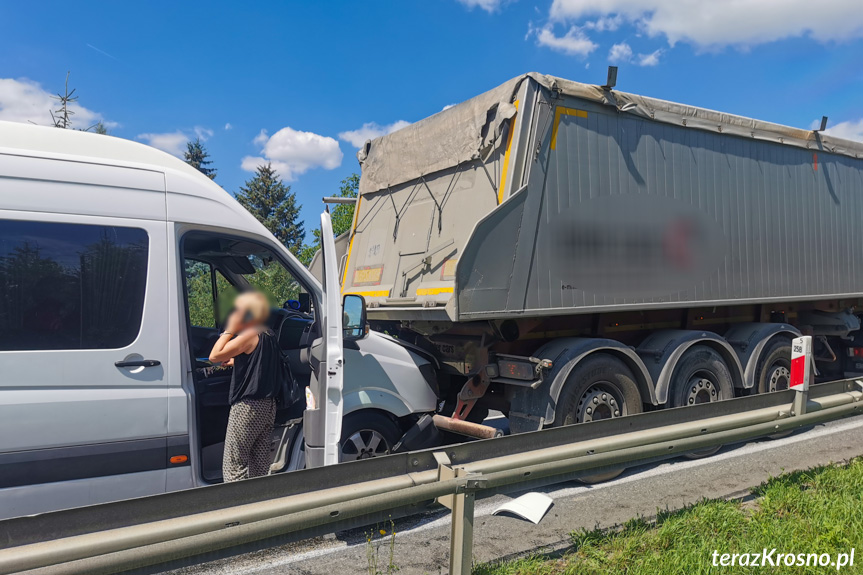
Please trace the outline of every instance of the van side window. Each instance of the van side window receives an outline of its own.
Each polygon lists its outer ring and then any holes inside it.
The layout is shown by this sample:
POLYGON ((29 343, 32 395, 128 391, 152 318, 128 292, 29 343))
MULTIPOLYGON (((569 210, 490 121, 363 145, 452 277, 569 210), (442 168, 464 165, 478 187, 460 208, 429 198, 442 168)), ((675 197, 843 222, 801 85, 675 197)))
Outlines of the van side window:
POLYGON ((215 276, 216 280, 217 321, 221 324, 225 323, 233 307, 234 300, 239 292, 224 276, 220 271, 216 270, 215 276))
POLYGON ((147 276, 148 238, 146 231, 137 228, 9 220, 0 220, 0 350, 44 350, 113 349, 125 347, 136 339, 141 325, 147 276))
POLYGON ((186 258, 185 263, 186 284, 189 313, 189 319, 192 326, 211 328, 216 328, 215 299, 213 291, 213 270, 210 264, 186 258))
POLYGON ((238 292, 222 274, 207 263, 192 259, 186 258, 184 267, 185 271, 187 296, 190 324, 195 327, 216 328, 222 324, 232 308, 234 300, 238 292))

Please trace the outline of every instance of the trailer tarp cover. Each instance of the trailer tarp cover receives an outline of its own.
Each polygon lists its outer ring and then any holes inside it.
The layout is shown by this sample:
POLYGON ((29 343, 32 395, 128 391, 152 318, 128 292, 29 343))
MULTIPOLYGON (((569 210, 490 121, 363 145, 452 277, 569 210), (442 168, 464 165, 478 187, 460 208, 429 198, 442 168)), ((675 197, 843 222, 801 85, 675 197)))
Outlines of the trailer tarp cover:
POLYGON ((503 143, 502 130, 504 123, 515 115, 514 96, 522 82, 532 79, 548 90, 627 110, 621 113, 631 114, 674 125, 768 141, 799 147, 823 150, 856 158, 863 158, 863 144, 815 132, 618 91, 535 73, 530 73, 515 78, 489 91, 395 132, 366 143, 358 154, 363 174, 360 186, 360 194, 376 192, 485 156, 503 143))

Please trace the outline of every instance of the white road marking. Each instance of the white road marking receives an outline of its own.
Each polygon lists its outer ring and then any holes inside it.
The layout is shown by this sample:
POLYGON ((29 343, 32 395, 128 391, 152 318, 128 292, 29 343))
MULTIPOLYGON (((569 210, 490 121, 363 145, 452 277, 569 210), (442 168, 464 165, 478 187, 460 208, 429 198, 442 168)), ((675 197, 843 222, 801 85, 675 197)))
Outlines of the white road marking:
MULTIPOLYGON (((773 449, 792 444, 863 427, 863 418, 856 418, 843 424, 813 430, 776 440, 763 440, 746 444, 742 447, 702 459, 684 461, 676 460, 604 483, 587 486, 568 487, 545 492, 554 499, 565 499, 588 491, 593 492, 602 489, 662 475, 684 469, 696 468, 718 462, 773 449)), ((268 572, 274 568, 333 554, 348 548, 348 543, 340 542, 339 544, 320 549, 316 549, 282 558, 270 560, 265 564, 242 570, 241 573, 250 574, 264 571, 268 572)), ((418 533, 450 524, 450 514, 424 521, 406 530, 402 533, 418 533)), ((501 502, 482 502, 475 508, 475 517, 490 516, 501 502)))

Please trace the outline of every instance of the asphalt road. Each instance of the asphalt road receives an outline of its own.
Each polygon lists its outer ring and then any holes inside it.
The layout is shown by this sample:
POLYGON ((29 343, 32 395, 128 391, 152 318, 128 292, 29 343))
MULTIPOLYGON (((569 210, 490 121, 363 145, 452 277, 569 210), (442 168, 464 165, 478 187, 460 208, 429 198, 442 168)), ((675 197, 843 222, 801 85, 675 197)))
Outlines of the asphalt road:
MULTIPOLYGON (((513 496, 498 496, 478 501, 476 508, 474 560, 479 561, 495 560, 535 551, 556 550, 568 546, 570 533, 581 528, 612 527, 636 516, 653 517, 658 510, 676 509, 704 498, 726 498, 746 495, 749 489, 778 474, 844 460, 863 454, 863 416, 829 423, 779 440, 766 439, 727 447, 712 457, 695 461, 680 459, 632 469, 616 480, 592 486, 568 483, 540 490, 554 499, 554 504, 538 526, 512 516, 492 516, 493 509, 513 496)), ((369 573, 367 529, 347 532, 171 572, 175 575, 319 574, 360 575, 369 573)), ((439 574, 448 572, 450 516, 442 511, 397 521, 394 561, 400 575, 439 574)), ((385 542, 379 550, 379 568, 386 572, 389 552, 385 542)))

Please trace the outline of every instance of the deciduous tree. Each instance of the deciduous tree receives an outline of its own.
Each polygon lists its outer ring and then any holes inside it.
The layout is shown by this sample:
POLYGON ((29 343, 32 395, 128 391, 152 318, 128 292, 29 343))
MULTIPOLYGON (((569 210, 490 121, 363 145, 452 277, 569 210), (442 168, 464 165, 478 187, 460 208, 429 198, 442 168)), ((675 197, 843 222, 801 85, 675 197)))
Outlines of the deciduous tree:
MULTIPOLYGON (((338 236, 352 228, 355 206, 354 202, 348 204, 338 204, 331 211, 331 217, 334 235, 338 236)), ((321 242, 320 230, 316 228, 313 232, 313 241, 309 244, 304 245, 297 256, 303 264, 308 266, 316 253, 320 248, 321 242)), ((336 197, 351 198, 357 198, 360 175, 353 174, 341 181, 339 191, 336 197)))

